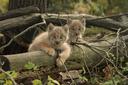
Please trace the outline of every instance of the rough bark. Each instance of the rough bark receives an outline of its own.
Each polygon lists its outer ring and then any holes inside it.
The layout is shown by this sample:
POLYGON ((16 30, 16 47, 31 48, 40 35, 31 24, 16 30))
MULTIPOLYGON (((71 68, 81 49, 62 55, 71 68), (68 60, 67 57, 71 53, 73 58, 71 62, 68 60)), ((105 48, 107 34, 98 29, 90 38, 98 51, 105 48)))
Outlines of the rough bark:
POLYGON ((25 16, 22 16, 14 18, 12 18, 0 21, 0 31, 4 31, 18 29, 16 28, 23 27, 22 29, 23 31, 24 27, 28 27, 34 24, 42 21, 42 19, 40 15, 41 14, 35 14, 31 15, 26 16, 28 15, 25 16))
MULTIPOLYGON (((46 54, 42 52, 38 51, 34 52, 30 52, 18 54, 8 55, 2 55, 8 59, 10 64, 9 64, 11 69, 14 70, 19 70, 23 69, 25 64, 30 61, 37 65, 37 66, 48 67, 53 67, 55 64, 55 62, 54 62, 56 58, 56 57, 49 56, 46 54)), ((85 46, 80 45, 81 48, 80 48, 76 46, 73 46, 72 48, 72 52, 70 58, 66 61, 66 65, 68 69, 77 69, 82 67, 85 63, 86 60, 86 65, 90 67, 91 66, 93 66, 100 62, 103 58, 102 56, 106 55, 105 54, 104 52, 100 50, 100 51, 98 50, 96 51, 100 53, 100 55, 94 52, 89 48, 85 46), (84 52, 85 50, 85 54, 84 52)), ((101 46, 101 48, 100 49, 108 50, 110 45, 111 45, 110 42, 114 42, 113 41, 114 40, 109 41, 109 42, 110 43, 104 41, 95 43, 90 43, 90 45, 97 46, 101 46)))
POLYGON ((25 15, 33 13, 39 13, 40 12, 39 8, 31 6, 23 8, 21 8, 13 10, 11 10, 6 13, 0 14, 0 21, 3 20, 10 18, 12 18, 25 15))

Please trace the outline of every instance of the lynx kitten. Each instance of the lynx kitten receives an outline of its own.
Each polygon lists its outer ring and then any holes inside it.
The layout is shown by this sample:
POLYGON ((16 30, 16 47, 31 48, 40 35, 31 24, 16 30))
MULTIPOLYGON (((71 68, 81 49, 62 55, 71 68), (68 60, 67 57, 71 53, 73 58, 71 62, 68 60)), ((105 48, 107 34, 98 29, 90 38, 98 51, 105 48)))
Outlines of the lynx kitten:
POLYGON ((81 20, 68 20, 69 30, 69 40, 67 40, 71 43, 72 42, 76 42, 80 40, 81 38, 82 40, 82 36, 85 30, 85 25, 84 27, 85 23, 83 19, 81 20))
POLYGON ((67 42, 69 31, 69 29, 67 25, 63 26, 54 26, 54 25, 50 23, 48 26, 48 31, 46 32, 44 32, 37 36, 30 45, 28 51, 34 51, 39 50, 43 51, 52 56, 55 56, 56 54, 56 49, 60 49, 61 51, 58 55, 58 57, 56 61, 56 65, 59 67, 62 66, 67 59, 70 55, 71 50, 70 46, 67 42))

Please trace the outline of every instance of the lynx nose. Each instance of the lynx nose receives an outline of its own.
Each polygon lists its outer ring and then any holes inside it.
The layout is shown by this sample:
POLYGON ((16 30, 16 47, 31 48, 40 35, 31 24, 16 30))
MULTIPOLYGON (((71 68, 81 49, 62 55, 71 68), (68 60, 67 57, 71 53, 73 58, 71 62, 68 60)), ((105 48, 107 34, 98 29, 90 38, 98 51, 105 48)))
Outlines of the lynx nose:
POLYGON ((80 35, 78 34, 80 33, 76 33, 76 36, 80 35))
POLYGON ((57 44, 59 44, 59 41, 54 42, 57 44))

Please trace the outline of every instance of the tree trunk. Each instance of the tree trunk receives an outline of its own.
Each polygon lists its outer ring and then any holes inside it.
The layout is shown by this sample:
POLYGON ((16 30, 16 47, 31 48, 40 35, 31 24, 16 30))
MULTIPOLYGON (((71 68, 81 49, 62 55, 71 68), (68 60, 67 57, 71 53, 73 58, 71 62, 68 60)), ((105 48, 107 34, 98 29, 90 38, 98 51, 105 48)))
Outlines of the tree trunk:
POLYGON ((30 6, 34 6, 39 8, 40 10, 40 12, 46 12, 47 10, 46 11, 47 5, 48 0, 9 0, 9 7, 8 8, 9 10, 21 8, 30 6))

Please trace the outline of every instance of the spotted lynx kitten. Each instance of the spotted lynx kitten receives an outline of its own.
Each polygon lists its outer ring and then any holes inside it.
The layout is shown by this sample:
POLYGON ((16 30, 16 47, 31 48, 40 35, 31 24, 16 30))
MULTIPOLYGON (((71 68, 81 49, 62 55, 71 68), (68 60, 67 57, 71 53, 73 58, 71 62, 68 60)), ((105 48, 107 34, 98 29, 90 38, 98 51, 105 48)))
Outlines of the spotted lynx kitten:
POLYGON ((81 39, 82 41, 82 36, 85 30, 85 20, 84 19, 80 20, 71 20, 69 19, 67 23, 68 23, 69 27, 69 40, 67 40, 71 43, 72 42, 76 42, 80 40, 81 39))
POLYGON ((56 60, 56 64, 58 67, 62 66, 67 59, 70 55, 71 49, 68 43, 67 42, 69 31, 69 29, 67 25, 60 27, 62 26, 54 26, 54 25, 50 23, 48 26, 48 31, 46 32, 44 32, 37 36, 30 45, 28 51, 34 51, 39 50, 43 51, 52 56, 55 56, 56 54, 56 49, 60 49, 62 51, 58 54, 58 58, 56 60))

